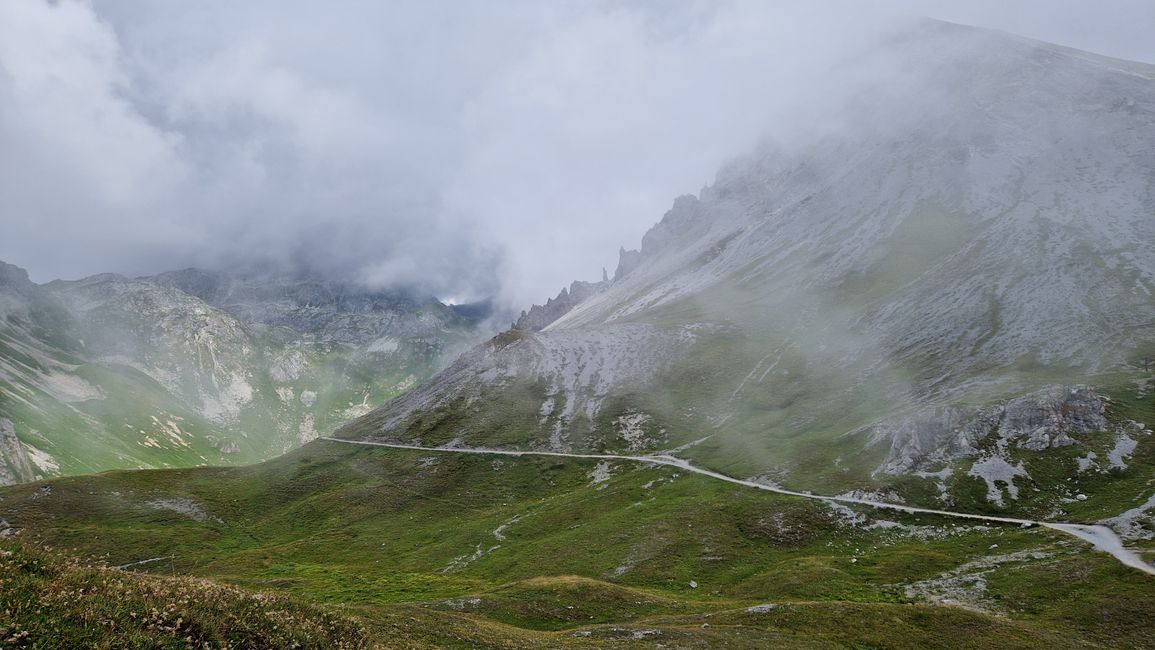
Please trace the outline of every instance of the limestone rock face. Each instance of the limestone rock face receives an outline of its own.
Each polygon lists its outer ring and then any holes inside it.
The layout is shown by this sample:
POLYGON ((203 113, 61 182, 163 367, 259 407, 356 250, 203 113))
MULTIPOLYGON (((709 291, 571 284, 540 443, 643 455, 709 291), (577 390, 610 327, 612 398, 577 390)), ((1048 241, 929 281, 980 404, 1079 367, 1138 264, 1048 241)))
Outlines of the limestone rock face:
POLYGON ((622 279, 642 262, 641 252, 637 250, 627 250, 623 247, 620 247, 619 254, 619 262, 613 277, 615 281, 622 279))
POLYGON ((1083 434, 1108 430, 1108 424, 1105 414, 1105 403, 1103 398, 1087 386, 1069 387, 1055 386, 1043 391, 1011 400, 1004 407, 998 426, 1001 436, 1014 440, 1018 446, 1035 451, 1074 444, 1068 434, 1083 434))
POLYGON ((582 448, 571 434, 576 423, 592 423, 601 413, 605 401, 624 391, 645 389, 661 371, 685 354, 713 326, 691 325, 674 328, 660 328, 645 324, 619 324, 602 329, 531 332, 511 330, 461 356, 455 363, 434 378, 379 409, 344 426, 334 436, 370 436, 424 442, 405 429, 415 417, 447 405, 478 411, 493 404, 488 401, 492 395, 524 385, 535 389, 526 396, 533 415, 529 445, 556 451, 570 451, 582 448))
POLYGON ((977 408, 951 407, 923 410, 915 414, 877 425, 871 431, 872 441, 890 441, 890 450, 886 460, 877 471, 889 474, 908 473, 925 465, 946 463, 961 458, 978 454, 978 447, 991 436, 1004 444, 1035 451, 1074 444, 1073 435, 1105 431, 1109 428, 1104 398, 1087 386, 1051 386, 1039 391, 987 407, 977 408))
POLYGON ((20 293, 26 293, 32 290, 34 285, 30 280, 26 270, 14 265, 3 262, 0 262, 0 286, 5 291, 10 291, 20 293))
POLYGON ((574 281, 568 289, 563 288, 557 297, 548 299, 545 305, 534 305, 527 311, 523 311, 518 319, 513 325, 513 329, 529 331, 540 331, 567 313, 578 304, 608 287, 610 283, 607 279, 599 282, 574 281))
POLYGON ((0 485, 9 485, 34 480, 36 476, 31 462, 21 442, 17 437, 11 420, 4 418, 0 418, 0 485))
POLYGON ((604 291, 630 273, 642 260, 642 252, 635 250, 627 250, 622 246, 619 251, 619 262, 612 280, 603 268, 603 279, 598 282, 575 281, 567 288, 563 288, 557 297, 548 299, 544 305, 532 305, 529 310, 523 310, 511 328, 518 330, 533 331, 541 331, 565 315, 580 303, 604 291))

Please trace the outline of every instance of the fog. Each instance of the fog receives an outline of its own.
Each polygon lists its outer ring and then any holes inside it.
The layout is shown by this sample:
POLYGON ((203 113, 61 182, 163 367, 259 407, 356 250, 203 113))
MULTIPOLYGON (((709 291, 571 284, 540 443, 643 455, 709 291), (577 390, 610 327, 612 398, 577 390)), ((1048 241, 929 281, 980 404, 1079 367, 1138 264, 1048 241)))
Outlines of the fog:
POLYGON ((807 133, 806 106, 826 98, 828 71, 913 14, 999 29, 1113 56, 1155 63, 1155 6, 1145 0, 1088 3, 1075 1, 953 2, 470 2, 236 2, 13 0, 0 5, 0 259, 26 267, 37 281, 111 271, 138 275, 188 266, 227 268, 260 264, 305 270, 375 286, 408 285, 457 302, 493 297, 515 306, 540 301, 574 279, 598 279, 604 266, 612 273, 619 245, 634 247, 679 194, 697 192, 727 160, 748 150, 761 136, 807 133))

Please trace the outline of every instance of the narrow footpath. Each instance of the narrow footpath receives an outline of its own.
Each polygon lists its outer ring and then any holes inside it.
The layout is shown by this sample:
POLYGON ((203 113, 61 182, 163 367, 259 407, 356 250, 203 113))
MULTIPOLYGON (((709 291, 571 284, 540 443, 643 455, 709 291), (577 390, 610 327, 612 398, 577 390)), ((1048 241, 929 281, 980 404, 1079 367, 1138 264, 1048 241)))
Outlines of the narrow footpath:
POLYGON ((775 493, 823 501, 856 504, 875 508, 1017 525, 1026 527, 1039 526, 1059 531, 1089 543, 1097 549, 1111 555, 1123 564, 1151 575, 1155 575, 1155 568, 1142 560, 1138 554, 1126 548, 1113 530, 1105 526, 1039 521, 1009 517, 993 516, 916 507, 849 497, 820 495, 807 492, 794 491, 737 478, 692 465, 689 461, 668 455, 642 455, 586 454, 538 451, 527 451, 481 448, 460 448, 428 447, 326 437, 321 440, 349 444, 442 453, 460 453, 481 455, 524 456, 536 456, 604 460, 615 460, 668 466, 735 484, 775 493))

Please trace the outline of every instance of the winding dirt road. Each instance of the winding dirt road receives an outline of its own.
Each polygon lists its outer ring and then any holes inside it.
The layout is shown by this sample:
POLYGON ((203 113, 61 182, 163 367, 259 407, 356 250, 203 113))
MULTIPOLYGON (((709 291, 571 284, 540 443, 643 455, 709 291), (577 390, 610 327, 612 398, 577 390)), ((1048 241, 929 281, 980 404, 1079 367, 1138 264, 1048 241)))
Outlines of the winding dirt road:
POLYGON ((1123 564, 1151 575, 1155 575, 1155 568, 1145 562, 1134 552, 1124 547, 1119 537, 1107 526, 1040 521, 1010 517, 992 516, 916 507, 842 496, 829 496, 789 490, 733 477, 693 465, 689 461, 668 455, 643 455, 585 454, 539 451, 526 451, 483 448, 461 448, 429 447, 326 437, 321 440, 349 444, 442 453, 461 453, 481 455, 524 456, 536 456, 604 460, 615 460, 668 466, 735 484, 775 493, 823 501, 856 504, 875 508, 1017 525, 1025 527, 1040 526, 1059 531, 1089 543, 1097 549, 1113 556, 1123 564))

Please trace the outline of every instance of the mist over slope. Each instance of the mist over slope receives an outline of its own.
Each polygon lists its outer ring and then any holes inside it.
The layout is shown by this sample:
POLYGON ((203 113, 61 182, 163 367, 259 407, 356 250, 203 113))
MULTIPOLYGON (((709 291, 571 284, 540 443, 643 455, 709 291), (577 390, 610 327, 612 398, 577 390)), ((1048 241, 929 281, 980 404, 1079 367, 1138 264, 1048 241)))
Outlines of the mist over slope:
MULTIPOLYGON (((791 327, 846 328, 857 340, 850 353, 882 352, 897 362, 942 354, 956 378, 978 364, 1004 365, 1029 354, 1048 365, 1099 368, 1117 363, 1144 335, 1134 329, 1152 321, 1155 253, 1147 244, 1155 235, 1152 202, 1154 67, 1114 61, 1005 35, 928 22, 877 55, 903 62, 902 83, 861 88, 841 110, 844 122, 816 141, 764 146, 725 169, 699 197, 684 196, 644 238, 638 267, 607 291, 589 300, 551 327, 556 330, 622 320, 656 312, 690 298, 721 315, 754 305, 758 316, 791 327), (733 304, 711 295, 727 281, 750 301, 733 304), (797 305, 805 314, 767 314, 797 305)), ((917 382, 920 389, 937 389, 942 382, 928 375, 917 382)), ((836 338, 818 330, 827 345, 836 338)))
MULTIPOLYGON (((1120 445, 1133 451, 1148 430, 1099 392, 1050 386, 1093 382, 1117 397, 1144 398, 1147 377, 1128 363, 1155 342, 1155 218, 1155 69, 994 32, 928 21, 888 37, 868 56, 833 73, 846 82, 845 93, 813 108, 813 133, 763 144, 725 168, 698 196, 681 196, 609 282, 537 333, 514 329, 477 348, 430 382, 342 429, 338 435, 437 444, 501 445, 556 450, 668 449, 731 471, 825 492, 876 488, 900 473, 907 498, 1009 508, 1025 484, 1061 492, 1020 506, 1050 511, 1076 496, 1057 482, 1078 473, 1075 455, 1103 458, 1120 445), (1032 477, 1030 453, 1046 449, 1065 455, 1062 468, 1032 477), (1002 401, 1023 396, 1010 418, 1002 401), (1092 413, 1091 426, 1071 413, 1092 413)), ((1104 495, 1099 503, 1107 514, 1116 497, 1104 495)))
POLYGON ((283 453, 378 405, 424 379, 476 339, 484 311, 466 317, 432 298, 421 298, 405 290, 375 291, 334 281, 276 273, 232 274, 191 269, 135 279, 113 274, 37 285, 18 267, 3 264, 0 287, 0 482, 11 483, 56 475, 124 468, 253 462, 283 453))

